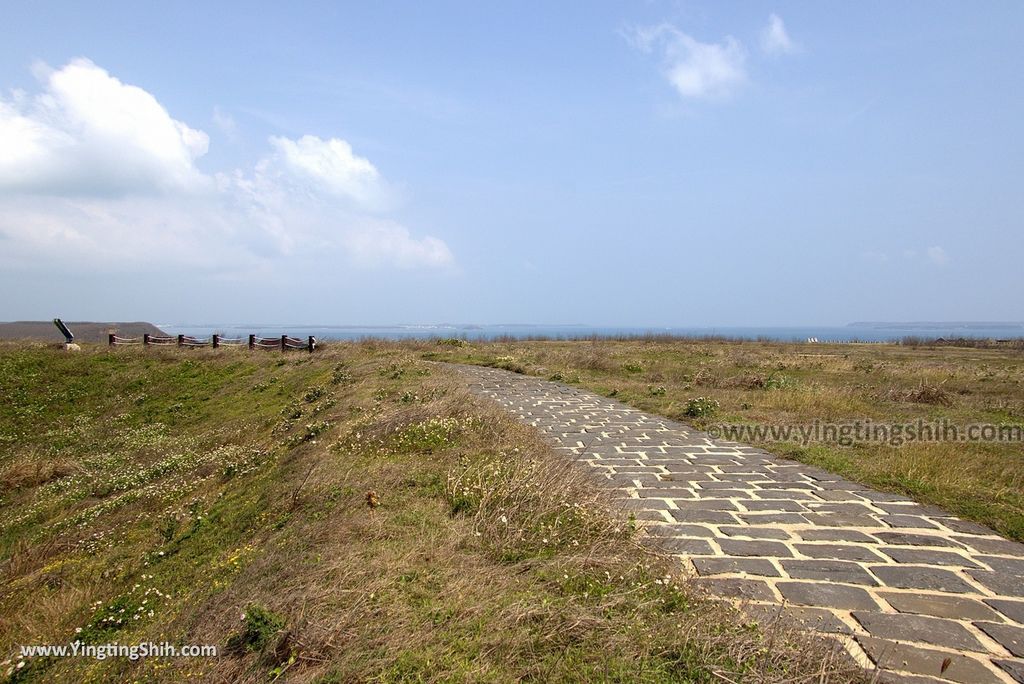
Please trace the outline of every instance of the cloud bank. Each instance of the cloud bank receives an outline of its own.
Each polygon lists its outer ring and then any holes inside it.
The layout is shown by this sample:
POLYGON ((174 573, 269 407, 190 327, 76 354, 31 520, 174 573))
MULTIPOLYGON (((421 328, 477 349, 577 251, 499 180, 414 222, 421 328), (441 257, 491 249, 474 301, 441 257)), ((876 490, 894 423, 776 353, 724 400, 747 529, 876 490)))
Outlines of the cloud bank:
POLYGON ((154 96, 142 88, 126 84, 86 59, 76 59, 59 69, 36 67, 41 90, 33 96, 19 90, 0 98, 0 239, 7 264, 16 265, 41 261, 125 269, 183 265, 213 270, 259 268, 291 255, 334 256, 354 266, 414 268, 448 267, 455 260, 446 244, 436 237, 415 237, 408 228, 385 216, 395 205, 394 193, 378 169, 367 159, 356 154, 346 140, 305 135, 295 139, 270 137, 265 155, 250 169, 207 174, 196 164, 209 150, 208 134, 172 117, 154 96))

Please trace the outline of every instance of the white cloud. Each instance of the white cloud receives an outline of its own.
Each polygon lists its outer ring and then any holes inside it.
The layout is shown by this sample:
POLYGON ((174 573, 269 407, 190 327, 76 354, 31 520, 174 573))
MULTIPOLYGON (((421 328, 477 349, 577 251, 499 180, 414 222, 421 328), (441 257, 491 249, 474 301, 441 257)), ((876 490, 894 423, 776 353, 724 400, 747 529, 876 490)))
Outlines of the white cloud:
POLYGON ((304 182, 311 183, 321 191, 348 199, 365 209, 379 209, 387 204, 389 193, 380 173, 369 160, 355 155, 348 142, 335 138, 324 140, 312 135, 306 135, 296 140, 280 137, 271 137, 270 142, 277 152, 277 159, 286 171, 304 182))
POLYGON ((727 96, 746 81, 745 50, 737 40, 728 35, 721 43, 702 43, 668 23, 635 31, 632 37, 633 45, 646 52, 658 51, 663 61, 663 68, 665 76, 681 96, 692 98, 718 98, 727 96))
POLYGON ((933 263, 937 265, 945 265, 950 260, 945 250, 940 246, 932 246, 927 248, 926 253, 928 259, 933 263))
POLYGON ((386 210, 393 201, 384 177, 370 161, 355 154, 347 141, 336 139, 271 137, 266 155, 250 171, 236 170, 209 175, 194 164, 208 150, 208 135, 177 120, 146 90, 125 84, 88 60, 78 59, 59 69, 40 68, 42 91, 33 97, 17 91, 0 102, 0 260, 22 269, 26 264, 57 263, 88 271, 100 268, 119 271, 182 266, 194 268, 235 270, 274 267, 290 256, 341 259, 354 266, 443 267, 455 262, 445 242, 431 236, 417 237, 397 222, 371 215, 386 210))
POLYGON ((774 13, 770 15, 768 25, 761 31, 761 45, 762 49, 766 54, 773 55, 791 54, 797 51, 797 46, 791 39, 786 30, 783 20, 774 13))
POLYGON ((9 101, 0 100, 0 192, 30 192, 60 195, 113 195, 198 189, 207 179, 195 168, 194 161, 206 153, 209 141, 206 134, 172 118, 148 91, 123 83, 86 59, 75 59, 59 71, 37 67, 45 86, 43 92, 33 98, 16 92, 9 101))

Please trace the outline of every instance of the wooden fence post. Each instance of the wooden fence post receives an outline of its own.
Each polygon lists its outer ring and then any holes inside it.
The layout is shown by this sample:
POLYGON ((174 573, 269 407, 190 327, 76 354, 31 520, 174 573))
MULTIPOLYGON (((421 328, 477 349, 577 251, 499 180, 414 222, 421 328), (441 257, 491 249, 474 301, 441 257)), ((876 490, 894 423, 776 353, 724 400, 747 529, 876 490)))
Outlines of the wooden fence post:
POLYGON ((177 337, 177 344, 180 348, 180 346, 184 346, 184 338, 185 338, 184 334, 179 334, 177 337))
POLYGON ((286 334, 281 335, 280 346, 282 352, 286 351, 287 347, 287 339, 288 339, 286 334))
POLYGON ((115 346, 115 333, 108 333, 108 345, 111 346, 115 346))
POLYGON ((256 338, 255 334, 250 334, 248 337, 248 346, 250 350, 254 349, 255 347, 255 338, 256 338))
POLYGON ((314 336, 309 336, 307 345, 309 353, 312 354, 315 348, 316 341, 314 336))
POLYGON ((214 333, 211 337, 212 344, 212 348, 216 349, 217 348, 219 347, 219 342, 220 336, 214 333))
POLYGON ((143 345, 145 346, 149 346, 150 344, 150 334, 144 332, 143 337, 143 345))

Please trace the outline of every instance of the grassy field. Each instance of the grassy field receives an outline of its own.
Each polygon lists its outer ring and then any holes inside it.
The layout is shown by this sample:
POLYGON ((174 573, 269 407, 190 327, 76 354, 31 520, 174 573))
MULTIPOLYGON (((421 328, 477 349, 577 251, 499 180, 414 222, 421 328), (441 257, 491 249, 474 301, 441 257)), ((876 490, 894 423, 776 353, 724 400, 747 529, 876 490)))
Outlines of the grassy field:
MULTIPOLYGON (((953 425, 988 424, 1010 429, 1024 428, 1024 352, 1019 348, 994 349, 866 344, 831 345, 651 339, 614 341, 540 341, 438 345, 428 358, 495 366, 578 385, 645 410, 705 428, 718 425, 811 425, 815 421, 847 424, 857 420, 897 424, 947 420, 953 425)), ((941 506, 965 518, 986 524, 1008 537, 1024 541, 1024 443, 907 442, 901 445, 872 442, 842 443, 836 438, 807 443, 751 440, 774 453, 822 467, 867 484, 941 506)))
MULTIPOLYGON (((550 454, 529 430, 469 397, 441 368, 421 358, 436 345, 336 344, 312 356, 225 350, 90 349, 73 355, 42 345, 0 345, 0 659, 8 681, 416 681, 850 681, 860 677, 828 659, 825 648, 774 626, 759 628, 699 594, 668 561, 645 549, 627 520, 614 515, 582 475, 550 454), (19 645, 69 643, 75 639, 87 644, 157 642, 217 645, 221 655, 207 658, 19 658, 19 645)), ((534 346, 513 353, 557 354, 568 373, 575 353, 568 347, 534 346)), ((635 387, 622 383, 623 397, 643 403, 642 380, 635 387)), ((652 365, 661 351, 637 348, 636 361, 652 365)), ((581 382, 604 383, 596 371, 581 371, 581 382)), ((483 359, 507 350, 467 350, 483 359)), ((617 351, 604 351, 614 370, 617 351)))

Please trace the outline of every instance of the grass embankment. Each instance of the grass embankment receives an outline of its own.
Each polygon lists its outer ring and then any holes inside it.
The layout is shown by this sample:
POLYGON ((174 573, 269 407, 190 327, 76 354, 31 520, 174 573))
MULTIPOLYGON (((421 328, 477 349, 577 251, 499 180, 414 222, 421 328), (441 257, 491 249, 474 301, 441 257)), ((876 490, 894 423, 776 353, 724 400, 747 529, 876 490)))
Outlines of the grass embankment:
MULTIPOLYGON (((1020 349, 979 349, 912 347, 892 345, 834 345, 640 339, 620 341, 538 341, 439 345, 429 358, 495 366, 578 385, 633 406, 703 428, 713 425, 812 425, 815 421, 835 423, 870 420, 877 424, 900 424, 947 419, 952 425, 987 424, 1024 427, 1024 356, 1020 349)), ((862 442, 846 445, 835 440, 807 444, 762 441, 759 445, 772 452, 821 467, 877 488, 902 493, 922 502, 937 504, 962 517, 983 523, 1011 538, 1024 541, 1024 443, 911 442, 900 445, 862 442)))
POLYGON ((247 351, 95 349, 72 355, 44 347, 0 346, 0 649, 13 659, 0 670, 14 681, 514 681, 721 681, 819 680, 843 681, 856 677, 825 661, 824 650, 774 628, 758 629, 696 593, 667 562, 642 549, 626 521, 611 515, 584 476, 550 454, 531 432, 497 411, 478 404, 411 346, 351 343, 309 355, 252 354, 247 351), (218 645, 217 658, 166 659, 18 658, 18 645, 67 643, 76 639, 93 644, 155 642, 218 645))

